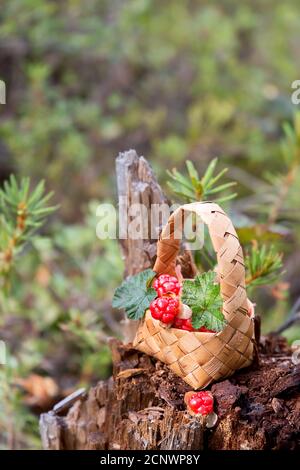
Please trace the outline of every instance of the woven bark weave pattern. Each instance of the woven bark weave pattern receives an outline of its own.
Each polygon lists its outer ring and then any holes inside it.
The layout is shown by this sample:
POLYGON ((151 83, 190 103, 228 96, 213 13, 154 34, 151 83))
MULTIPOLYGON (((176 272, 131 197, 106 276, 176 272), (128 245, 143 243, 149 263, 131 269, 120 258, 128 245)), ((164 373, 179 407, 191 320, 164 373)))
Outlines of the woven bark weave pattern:
POLYGON ((157 259, 153 270, 158 274, 168 274, 175 275, 176 256, 180 246, 180 233, 183 227, 185 215, 192 213, 197 214, 208 227, 209 232, 216 255, 218 264, 218 272, 223 302, 223 313, 227 323, 224 329, 218 333, 191 332, 163 326, 160 321, 153 319, 148 310, 138 329, 134 342, 134 347, 168 364, 172 371, 178 375, 194 389, 204 388, 212 382, 232 375, 235 370, 249 366, 252 361, 254 345, 254 318, 248 315, 247 298, 245 283, 245 273, 243 253, 235 230, 230 219, 217 204, 207 202, 199 203, 184 204, 172 214, 162 233, 157 245, 157 259))

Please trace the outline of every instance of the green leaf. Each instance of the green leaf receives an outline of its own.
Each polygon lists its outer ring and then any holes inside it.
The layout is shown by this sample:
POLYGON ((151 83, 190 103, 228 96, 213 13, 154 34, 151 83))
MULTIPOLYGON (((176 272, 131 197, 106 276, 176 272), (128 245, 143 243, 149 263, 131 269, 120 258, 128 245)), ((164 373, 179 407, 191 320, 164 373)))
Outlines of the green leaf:
POLYGON ((129 319, 137 320, 142 318, 145 312, 149 307, 151 301, 155 299, 157 295, 156 291, 150 286, 152 280, 156 273, 150 269, 141 272, 136 275, 130 277, 123 282, 116 290, 112 302, 112 307, 120 309, 124 309, 129 319))
POLYGON ((220 293, 220 288, 219 284, 215 282, 215 274, 212 270, 199 275, 193 280, 185 280, 183 284, 182 302, 190 307, 193 313, 192 318, 193 327, 198 329, 202 326, 215 331, 221 331, 226 324, 226 322, 222 313, 222 299, 220 293))

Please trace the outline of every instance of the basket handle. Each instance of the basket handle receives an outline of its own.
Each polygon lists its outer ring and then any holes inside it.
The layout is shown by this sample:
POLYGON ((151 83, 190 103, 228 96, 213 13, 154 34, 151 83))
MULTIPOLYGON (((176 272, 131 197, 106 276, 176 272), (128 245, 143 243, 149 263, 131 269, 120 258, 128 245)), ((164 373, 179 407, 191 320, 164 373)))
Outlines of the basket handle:
POLYGON ((180 247, 180 237, 176 236, 175 230, 179 228, 182 232, 185 212, 191 212, 200 216, 202 220, 208 227, 213 246, 216 253, 218 266, 218 272, 220 280, 221 294, 223 301, 223 313, 227 321, 231 324, 237 313, 247 315, 248 310, 247 303, 247 297, 245 285, 245 272, 243 252, 236 232, 230 219, 218 204, 210 202, 197 202, 183 205, 176 209, 169 219, 166 225, 163 229, 159 240, 157 244, 157 258, 153 270, 158 274, 166 274, 175 275, 176 257, 180 247))

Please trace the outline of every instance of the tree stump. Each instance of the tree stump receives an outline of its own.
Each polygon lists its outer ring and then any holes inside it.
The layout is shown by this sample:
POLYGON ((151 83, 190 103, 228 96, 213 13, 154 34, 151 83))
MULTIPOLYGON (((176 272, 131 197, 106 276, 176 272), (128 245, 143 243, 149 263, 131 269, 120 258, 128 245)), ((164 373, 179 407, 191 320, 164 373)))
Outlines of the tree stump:
POLYGON ((52 411, 41 416, 40 424, 43 445, 44 449, 69 450, 87 449, 156 450, 193 450, 212 449, 216 450, 293 449, 300 449, 300 365, 296 366, 291 361, 290 350, 283 339, 269 337, 262 339, 260 350, 260 364, 258 368, 253 368, 239 372, 229 379, 212 385, 210 389, 214 395, 218 420, 214 428, 207 428, 204 417, 191 417, 185 409, 183 398, 189 387, 163 364, 115 340, 111 343, 114 367, 113 377, 106 381, 101 381, 86 394, 82 395, 68 411, 64 410, 52 411))
MULTIPOLYGON (((40 428, 43 447, 50 450, 81 449, 161 450, 244 449, 300 449, 300 366, 293 363, 290 349, 283 338, 269 335, 260 341, 260 360, 255 360, 251 368, 241 370, 227 380, 213 384, 209 388, 215 397, 215 409, 219 419, 212 428, 207 427, 206 417, 188 415, 184 402, 184 394, 190 390, 189 386, 170 371, 166 365, 133 349, 131 344, 123 344, 116 340, 110 340, 113 363, 113 376, 105 381, 101 381, 86 393, 81 391, 58 405, 51 411, 40 416, 40 428)), ((143 202, 149 210, 152 203, 161 203, 167 201, 147 161, 132 151, 121 153, 116 164, 119 201, 122 207, 120 225, 128 223, 128 202, 143 202)), ((125 275, 132 274, 152 266, 154 262, 156 241, 149 238, 143 240, 121 240, 125 263, 125 275)), ((195 269, 190 252, 184 248, 178 259, 185 277, 194 277, 195 269)), ((134 335, 137 325, 124 321, 124 335, 127 343, 134 335)))

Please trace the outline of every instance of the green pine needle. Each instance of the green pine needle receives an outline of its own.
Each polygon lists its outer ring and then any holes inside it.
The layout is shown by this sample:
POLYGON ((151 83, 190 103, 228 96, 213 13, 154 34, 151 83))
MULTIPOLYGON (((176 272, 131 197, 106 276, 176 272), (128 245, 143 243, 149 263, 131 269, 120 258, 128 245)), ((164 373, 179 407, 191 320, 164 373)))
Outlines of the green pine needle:
POLYGON ((5 181, 1 190, 0 188, 0 273, 6 277, 11 269, 15 256, 19 254, 26 243, 31 240, 35 233, 43 224, 47 216, 57 209, 57 206, 48 206, 47 204, 53 193, 45 194, 45 184, 42 180, 35 188, 30 191, 30 178, 22 178, 19 183, 15 176, 11 175, 9 180, 5 181))
POLYGON ((167 184, 171 191, 186 202, 204 201, 209 200, 213 202, 224 202, 232 199, 236 197, 237 193, 226 194, 226 191, 236 185, 236 182, 230 182, 219 185, 215 184, 227 173, 227 168, 223 169, 216 175, 214 175, 218 161, 217 157, 211 161, 201 179, 197 170, 192 162, 187 159, 186 164, 188 174, 186 175, 181 174, 176 168, 171 171, 167 171, 167 173, 170 178, 167 184), (222 193, 212 200, 209 196, 222 193))
POLYGON ((272 245, 268 247, 265 245, 259 246, 255 243, 245 256, 246 278, 246 284, 251 287, 258 286, 269 285, 277 282, 283 273, 282 266, 283 266, 282 259, 283 255, 272 245))

